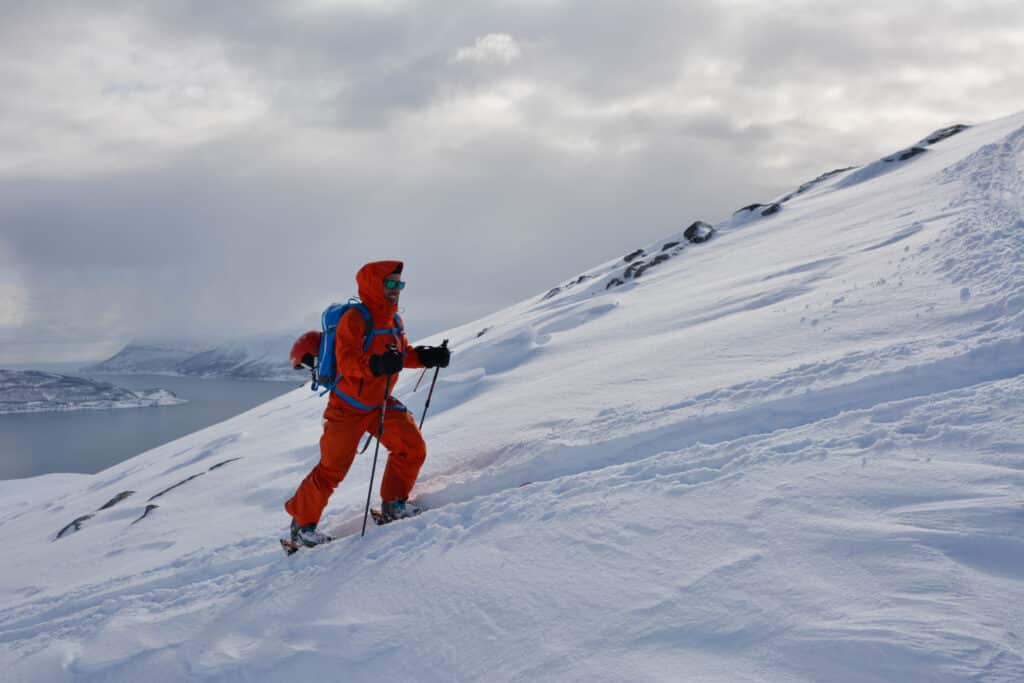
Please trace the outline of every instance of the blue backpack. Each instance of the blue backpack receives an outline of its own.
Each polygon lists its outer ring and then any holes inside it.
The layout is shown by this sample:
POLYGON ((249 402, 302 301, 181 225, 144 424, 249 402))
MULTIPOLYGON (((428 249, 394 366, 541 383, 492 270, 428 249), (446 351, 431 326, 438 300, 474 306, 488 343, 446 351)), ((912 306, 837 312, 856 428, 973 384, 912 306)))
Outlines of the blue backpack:
POLYGON ((400 335, 403 330, 401 319, 396 313, 394 319, 395 327, 386 329, 374 329, 371 315, 366 305, 356 299, 350 299, 346 304, 334 303, 326 308, 322 315, 322 333, 312 389, 316 390, 321 386, 325 387, 324 394, 332 390, 341 378, 336 366, 335 347, 336 329, 342 317, 351 309, 356 308, 364 318, 365 330, 363 348, 364 353, 369 349, 374 337, 381 334, 389 334, 400 335))

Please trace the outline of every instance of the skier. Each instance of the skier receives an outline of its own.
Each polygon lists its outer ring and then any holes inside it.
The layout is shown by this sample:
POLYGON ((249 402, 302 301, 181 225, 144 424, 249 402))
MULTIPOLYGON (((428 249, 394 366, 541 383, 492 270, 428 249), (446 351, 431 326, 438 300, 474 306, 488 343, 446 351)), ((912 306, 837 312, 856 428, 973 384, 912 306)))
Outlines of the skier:
POLYGON ((335 488, 345 477, 354 459, 361 437, 368 432, 376 435, 381 417, 380 411, 386 401, 381 443, 389 452, 380 488, 382 522, 413 516, 418 511, 406 502, 426 456, 425 443, 413 417, 403 404, 388 395, 403 368, 447 367, 451 355, 445 346, 418 346, 410 350, 397 310, 401 292, 406 283, 401 280, 402 261, 381 261, 365 264, 356 275, 360 299, 372 315, 372 330, 358 310, 350 309, 339 320, 335 340, 335 362, 341 378, 332 391, 323 418, 323 431, 320 441, 321 460, 304 479, 293 496, 283 505, 291 518, 292 542, 310 547, 332 540, 317 528, 322 512, 335 488), (367 335, 371 335, 368 346, 364 351, 367 335))

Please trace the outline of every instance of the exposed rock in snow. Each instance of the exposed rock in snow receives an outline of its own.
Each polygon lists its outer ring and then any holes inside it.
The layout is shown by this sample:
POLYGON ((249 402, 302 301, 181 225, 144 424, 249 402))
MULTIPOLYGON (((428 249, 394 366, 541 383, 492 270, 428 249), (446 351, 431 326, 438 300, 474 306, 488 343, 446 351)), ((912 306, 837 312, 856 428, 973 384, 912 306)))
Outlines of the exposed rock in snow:
POLYGON ((933 145, 941 141, 967 130, 970 126, 963 124, 954 124, 956 125, 942 128, 932 133, 922 140, 919 144, 928 145, 933 145))
POLYGON ((684 237, 691 242, 696 243, 701 243, 710 239, 713 235, 715 231, 711 225, 702 221, 696 221, 688 227, 684 232, 684 237))
POLYGON ((626 255, 623 259, 626 263, 629 263, 640 257, 644 255, 645 252, 644 249, 638 249, 626 255))
POLYGON ((781 203, 773 203, 767 204, 755 203, 743 207, 734 212, 734 215, 744 216, 745 215, 765 217, 779 212, 782 208, 781 203))
POLYGON ((947 139, 968 129, 968 125, 958 124, 934 132, 915 145, 895 152, 867 165, 844 178, 835 185, 837 189, 849 187, 875 178, 890 172, 904 163, 918 158, 928 152, 930 146, 947 139))
POLYGON ((852 170, 857 167, 852 166, 840 168, 824 173, 810 181, 802 184, 794 191, 780 199, 780 203, 785 203, 797 196, 805 193, 815 188, 836 175, 852 170))

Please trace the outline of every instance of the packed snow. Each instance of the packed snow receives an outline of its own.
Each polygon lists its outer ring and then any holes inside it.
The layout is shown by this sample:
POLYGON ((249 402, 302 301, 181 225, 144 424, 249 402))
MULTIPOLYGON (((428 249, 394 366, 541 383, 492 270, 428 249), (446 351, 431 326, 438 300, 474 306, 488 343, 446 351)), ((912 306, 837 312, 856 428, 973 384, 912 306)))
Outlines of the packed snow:
POLYGON ((174 405, 186 402, 167 389, 157 388, 136 391, 91 379, 41 371, 28 371, 0 369, 0 414, 127 408, 174 405))
MULTIPOLYGON (((323 399, 305 388, 94 475, 56 475, 0 483, 0 536, 7 548, 0 573, 0 664, 10 681, 349 680, 831 681, 1024 681, 1024 221, 1024 113, 928 142, 925 153, 892 156, 885 173, 833 172, 774 202, 772 213, 746 211, 715 225, 714 238, 695 245, 677 233, 538 292, 535 298, 421 342, 451 341, 453 364, 440 374, 425 426, 429 456, 413 497, 427 509, 420 517, 359 533, 371 465, 370 452, 360 457, 333 497, 321 526, 339 540, 286 558, 276 542, 289 523, 281 506, 317 459, 323 399)), ((394 393, 419 414, 427 392, 407 370, 394 393)))

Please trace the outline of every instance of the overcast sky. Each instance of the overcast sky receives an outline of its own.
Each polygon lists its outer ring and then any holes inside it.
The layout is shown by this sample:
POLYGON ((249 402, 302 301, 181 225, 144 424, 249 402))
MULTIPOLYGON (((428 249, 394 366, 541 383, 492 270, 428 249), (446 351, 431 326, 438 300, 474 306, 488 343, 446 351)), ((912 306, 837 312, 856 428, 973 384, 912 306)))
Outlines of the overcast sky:
POLYGON ((406 265, 405 320, 414 339, 542 292, 580 271, 702 219, 717 223, 739 206, 772 198, 829 169, 872 161, 949 124, 987 121, 1024 109, 1024 2, 1001 2, 702 2, 523 0, 420 2, 401 0, 292 0, 288 2, 87 2, 4 2, 0 24, 0 363, 93 359, 109 355, 130 339, 214 338, 308 329, 325 304, 355 294, 354 271, 365 261, 401 257, 406 265))

